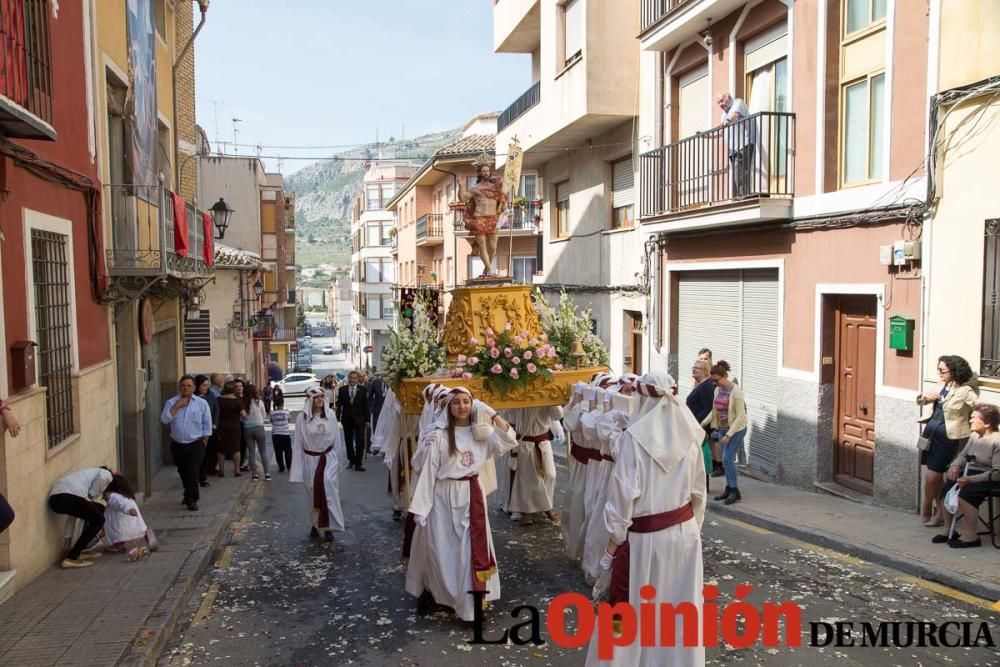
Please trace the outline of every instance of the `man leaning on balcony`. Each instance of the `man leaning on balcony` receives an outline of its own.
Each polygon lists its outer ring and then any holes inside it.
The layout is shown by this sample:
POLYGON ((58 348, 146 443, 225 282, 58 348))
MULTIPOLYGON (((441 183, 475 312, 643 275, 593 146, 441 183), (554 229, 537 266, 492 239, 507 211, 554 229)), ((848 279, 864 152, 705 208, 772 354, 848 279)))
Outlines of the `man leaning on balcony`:
POLYGON ((733 198, 740 198, 749 194, 751 190, 751 176, 755 148, 752 124, 748 122, 739 123, 750 115, 744 100, 734 97, 727 91, 717 97, 717 103, 722 110, 719 126, 733 126, 726 132, 733 193, 733 198))

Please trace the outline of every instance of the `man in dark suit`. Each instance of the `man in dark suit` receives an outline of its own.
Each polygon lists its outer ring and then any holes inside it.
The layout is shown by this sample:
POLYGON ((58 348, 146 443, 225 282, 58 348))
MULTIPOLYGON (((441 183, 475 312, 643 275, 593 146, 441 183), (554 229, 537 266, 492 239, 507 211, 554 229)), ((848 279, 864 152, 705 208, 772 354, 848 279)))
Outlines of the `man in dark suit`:
POLYGON ((357 371, 351 371, 348 376, 348 384, 339 388, 336 399, 336 414, 344 429, 347 453, 349 463, 355 470, 364 471, 362 464, 365 434, 370 412, 365 387, 359 385, 359 375, 357 371))

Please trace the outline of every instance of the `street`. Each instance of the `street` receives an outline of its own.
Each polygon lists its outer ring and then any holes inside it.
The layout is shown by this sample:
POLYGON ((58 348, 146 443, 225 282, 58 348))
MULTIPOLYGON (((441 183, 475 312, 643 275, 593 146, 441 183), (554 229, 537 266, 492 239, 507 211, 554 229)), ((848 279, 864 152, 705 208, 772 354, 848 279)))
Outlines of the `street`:
MULTIPOLYGON (((543 612, 542 646, 471 646, 472 631, 443 612, 421 618, 415 613, 415 602, 403 589, 405 566, 400 561, 402 523, 393 522, 385 489, 387 476, 381 462, 368 457, 366 472, 342 471, 341 496, 348 527, 331 546, 310 539, 306 495, 301 486, 288 484, 287 474, 259 483, 226 545, 186 613, 186 620, 159 663, 164 667, 211 664, 221 661, 242 665, 472 665, 582 665, 585 650, 567 651, 553 644, 544 628, 545 606, 557 594, 572 591, 589 594, 580 571, 564 557, 560 530, 543 521, 529 527, 514 525, 497 509, 490 512, 502 582, 502 598, 487 610, 485 638, 495 638, 513 624, 509 611, 520 605, 533 605, 543 612)), ((923 586, 899 573, 709 513, 704 524, 705 582, 720 586, 719 614, 739 584, 752 584, 751 603, 795 601, 802 607, 803 647, 799 649, 753 647, 746 649, 708 648, 709 664, 824 665, 988 665, 1000 663, 1000 652, 983 648, 809 648, 809 622, 864 621, 989 621, 996 637, 995 615, 973 604, 923 586)), ((560 464, 559 473, 564 481, 567 470, 560 464)))
MULTIPOLYGON (((328 374, 333 374, 339 371, 345 372, 351 369, 350 361, 346 353, 341 350, 341 340, 337 337, 312 337, 312 373, 321 379, 328 374), (334 354, 328 355, 322 353, 322 348, 327 345, 331 345, 335 350, 334 354)), ((295 413, 301 410, 305 402, 305 395, 298 395, 294 396, 286 396, 285 403, 285 408, 295 413)), ((326 323, 326 317, 320 314, 307 313, 307 319, 311 324, 326 323)))

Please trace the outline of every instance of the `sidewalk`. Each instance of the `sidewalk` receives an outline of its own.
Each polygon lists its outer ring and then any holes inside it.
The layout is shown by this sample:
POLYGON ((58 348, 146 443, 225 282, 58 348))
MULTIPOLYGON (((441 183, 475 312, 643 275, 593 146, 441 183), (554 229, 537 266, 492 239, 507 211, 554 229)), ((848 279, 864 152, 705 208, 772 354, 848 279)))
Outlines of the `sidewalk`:
POLYGON ((141 507, 145 521, 155 532, 160 543, 159 550, 140 563, 128 563, 123 554, 106 554, 90 568, 75 570, 50 569, 0 607, 0 664, 20 666, 150 664, 163 646, 201 574, 210 563, 217 544, 251 487, 249 475, 238 478, 210 478, 210 488, 202 489, 199 512, 189 512, 180 502, 183 491, 175 468, 165 466, 154 479, 155 495, 141 507))
MULTIPOLYGON (((931 544, 931 538, 947 528, 927 528, 922 525, 917 514, 864 504, 826 494, 765 482, 741 474, 739 482, 743 500, 728 507, 711 499, 708 504, 709 511, 883 565, 993 601, 1000 600, 1000 551, 990 544, 989 535, 982 535, 983 547, 955 550, 944 544, 931 544)), ((717 495, 724 484, 723 478, 713 478, 711 495, 717 495)))

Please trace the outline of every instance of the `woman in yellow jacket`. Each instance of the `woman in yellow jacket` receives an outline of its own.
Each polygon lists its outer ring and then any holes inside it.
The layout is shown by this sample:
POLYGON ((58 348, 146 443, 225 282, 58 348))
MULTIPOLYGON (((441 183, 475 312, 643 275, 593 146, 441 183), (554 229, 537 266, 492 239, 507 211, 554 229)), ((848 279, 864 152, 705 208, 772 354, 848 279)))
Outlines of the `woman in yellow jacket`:
POLYGON ((723 464, 726 482, 726 487, 722 494, 715 496, 714 500, 721 500, 727 505, 740 501, 741 495, 738 486, 738 476, 736 464, 737 453, 741 450, 747 429, 747 418, 744 397, 741 388, 729 378, 730 365, 724 361, 720 361, 710 369, 710 377, 717 384, 714 393, 712 412, 702 421, 702 426, 710 426, 712 430, 711 438, 718 441, 722 448, 723 464))
POLYGON ((933 412, 922 433, 923 437, 930 441, 930 446, 921 453, 921 463, 927 465, 921 516, 925 526, 934 527, 943 525, 944 519, 940 502, 940 495, 945 472, 970 436, 970 419, 973 407, 978 402, 978 390, 973 381, 973 372, 966 359, 956 355, 948 355, 938 358, 937 373, 942 384, 935 390, 926 391, 917 398, 918 405, 934 404, 933 412), (935 499, 939 500, 937 506, 932 506, 935 499))

